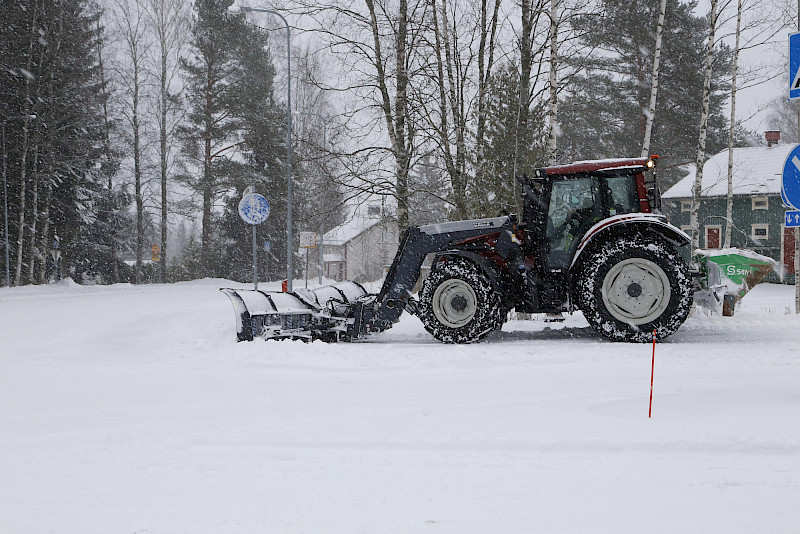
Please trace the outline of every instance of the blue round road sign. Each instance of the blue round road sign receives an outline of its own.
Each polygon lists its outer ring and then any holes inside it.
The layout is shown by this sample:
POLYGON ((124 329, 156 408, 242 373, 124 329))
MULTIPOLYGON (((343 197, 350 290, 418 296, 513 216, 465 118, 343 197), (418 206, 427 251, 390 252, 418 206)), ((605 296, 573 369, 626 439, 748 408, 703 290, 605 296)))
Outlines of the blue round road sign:
POLYGON ((266 221, 270 212, 270 207, 266 197, 256 193, 252 193, 243 196, 238 207, 239 213, 244 222, 251 225, 257 225, 266 221))
POLYGON ((800 209, 800 145, 796 145, 789 153, 783 167, 781 195, 784 203, 788 206, 794 209, 800 209))

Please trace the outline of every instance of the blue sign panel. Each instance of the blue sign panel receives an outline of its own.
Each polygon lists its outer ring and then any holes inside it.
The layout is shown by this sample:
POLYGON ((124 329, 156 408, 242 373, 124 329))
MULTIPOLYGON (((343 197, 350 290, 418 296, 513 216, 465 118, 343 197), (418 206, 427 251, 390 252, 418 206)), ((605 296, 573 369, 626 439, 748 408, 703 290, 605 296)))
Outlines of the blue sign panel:
POLYGON ((789 90, 788 99, 791 100, 800 98, 800 32, 789 34, 789 90))
POLYGON ((785 214, 785 227, 800 227, 800 211, 786 211, 785 214))
POLYGON ((259 194, 251 193, 243 196, 238 207, 239 213, 244 222, 251 225, 257 225, 266 221, 270 212, 270 207, 266 198, 259 194))
POLYGON ((782 175, 782 183, 781 194, 784 204, 788 207, 795 209, 800 209, 800 145, 796 145, 789 153, 784 164, 782 175))

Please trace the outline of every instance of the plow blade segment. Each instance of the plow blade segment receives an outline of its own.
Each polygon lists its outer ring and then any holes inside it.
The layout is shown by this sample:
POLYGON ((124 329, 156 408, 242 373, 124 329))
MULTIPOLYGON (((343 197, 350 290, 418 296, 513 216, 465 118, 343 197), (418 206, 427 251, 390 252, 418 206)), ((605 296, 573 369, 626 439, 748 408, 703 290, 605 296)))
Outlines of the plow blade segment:
POLYGON ((264 292, 256 290, 222 288, 219 290, 227 295, 234 307, 236 317, 237 341, 251 341, 256 337, 274 338, 291 337, 310 337, 311 333, 308 329, 316 309, 294 294, 275 292, 264 292))
POLYGON ((234 308, 238 341, 251 341, 256 337, 271 339, 291 338, 296 339, 338 339, 341 334, 347 331, 348 322, 352 323, 352 311, 356 302, 369 295, 361 285, 354 282, 342 282, 329 286, 324 286, 313 290, 301 289, 291 293, 245 289, 222 288, 219 290, 228 296, 234 308))

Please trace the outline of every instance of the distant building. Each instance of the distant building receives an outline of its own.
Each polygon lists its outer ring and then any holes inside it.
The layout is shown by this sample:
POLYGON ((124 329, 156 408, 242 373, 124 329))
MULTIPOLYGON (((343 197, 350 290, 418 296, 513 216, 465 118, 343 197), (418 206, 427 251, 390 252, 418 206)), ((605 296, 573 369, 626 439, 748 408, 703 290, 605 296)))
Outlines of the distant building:
MULTIPOLYGON (((784 215, 787 210, 781 200, 781 180, 783 165, 793 145, 779 145, 780 132, 767 132, 768 146, 737 148, 733 149, 733 204, 731 246, 751 250, 773 258, 783 266, 784 282, 794 284, 794 229, 784 227, 784 215)), ((703 166, 702 199, 698 215, 700 230, 700 247, 710 249, 721 248, 724 242, 726 220, 728 149, 713 156, 703 166)), ((690 216, 696 171, 693 167, 688 175, 662 195, 664 209, 673 224, 691 235, 690 216)), ((779 281, 779 275, 770 275, 771 281, 779 281)))
POLYGON ((336 281, 353 280, 362 283, 371 282, 381 279, 393 261, 398 248, 399 239, 396 219, 386 214, 380 203, 374 202, 358 206, 348 221, 325 234, 323 240, 323 275, 336 281))

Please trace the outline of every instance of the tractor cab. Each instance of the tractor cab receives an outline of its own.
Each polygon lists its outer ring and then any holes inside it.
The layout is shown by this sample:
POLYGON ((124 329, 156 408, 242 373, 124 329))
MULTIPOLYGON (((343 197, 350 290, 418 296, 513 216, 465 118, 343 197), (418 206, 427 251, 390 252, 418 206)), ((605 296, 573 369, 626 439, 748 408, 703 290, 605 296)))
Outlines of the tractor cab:
POLYGON ((567 165, 537 169, 535 177, 526 184, 524 217, 530 230, 531 244, 539 257, 537 263, 547 271, 555 271, 568 269, 583 237, 589 229, 604 219, 618 215, 632 213, 652 213, 652 207, 658 204, 658 194, 653 173, 655 159, 639 158, 638 159, 583 162, 567 165))

